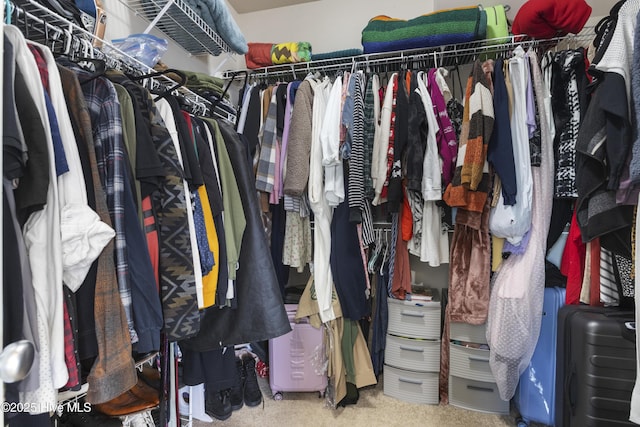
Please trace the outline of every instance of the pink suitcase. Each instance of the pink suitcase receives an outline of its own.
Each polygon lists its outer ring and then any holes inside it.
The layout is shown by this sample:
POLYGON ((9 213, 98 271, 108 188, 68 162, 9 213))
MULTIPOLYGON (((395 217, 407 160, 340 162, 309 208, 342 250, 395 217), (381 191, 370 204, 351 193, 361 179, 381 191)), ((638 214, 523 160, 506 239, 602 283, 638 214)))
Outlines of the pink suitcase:
POLYGON ((326 365, 327 360, 323 343, 323 330, 315 328, 304 319, 300 319, 297 324, 294 318, 297 310, 297 304, 285 304, 291 325, 293 331, 269 341, 269 382, 274 400, 282 400, 284 392, 308 392, 317 391, 323 398, 327 385, 326 365))

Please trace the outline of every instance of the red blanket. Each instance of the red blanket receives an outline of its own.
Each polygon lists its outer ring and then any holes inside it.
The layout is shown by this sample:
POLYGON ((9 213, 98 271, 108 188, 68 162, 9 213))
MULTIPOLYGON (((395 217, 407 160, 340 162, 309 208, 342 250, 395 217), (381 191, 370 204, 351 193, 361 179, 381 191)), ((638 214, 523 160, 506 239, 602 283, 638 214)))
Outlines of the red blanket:
POLYGON ((576 34, 580 32, 589 18, 592 10, 590 6, 583 0, 529 0, 521 7, 517 13, 512 26, 512 33, 516 35, 523 34, 536 38, 549 38, 566 35, 568 33, 576 34))
POLYGON ((246 64, 248 69, 254 69, 268 66, 273 65, 271 55, 272 43, 248 43, 249 50, 245 55, 246 64))

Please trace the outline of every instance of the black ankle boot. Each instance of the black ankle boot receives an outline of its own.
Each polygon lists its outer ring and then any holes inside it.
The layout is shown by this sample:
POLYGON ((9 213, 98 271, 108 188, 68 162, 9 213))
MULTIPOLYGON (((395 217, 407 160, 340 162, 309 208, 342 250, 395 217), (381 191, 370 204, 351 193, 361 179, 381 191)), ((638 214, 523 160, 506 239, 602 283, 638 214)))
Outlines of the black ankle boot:
POLYGON ((207 391, 205 402, 205 412, 209 415, 221 421, 228 419, 232 413, 231 405, 229 395, 229 390, 224 390, 222 391, 215 391, 211 392, 207 391))
POLYGON ((359 397, 359 392, 355 384, 348 382, 346 384, 347 388, 347 392, 344 398, 338 403, 337 407, 345 407, 348 405, 352 405, 357 404, 359 397))
POLYGON ((245 354, 242 359, 243 361, 243 371, 245 377, 243 390, 244 402, 247 406, 252 407, 259 405, 262 401, 262 396, 258 382, 255 367, 255 360, 251 355, 245 354))
POLYGON ((237 356, 235 360, 236 368, 236 372, 235 385, 231 388, 230 393, 230 401, 232 410, 235 411, 241 409, 243 406, 243 398, 244 400, 243 392, 245 380, 245 372, 242 359, 237 356))

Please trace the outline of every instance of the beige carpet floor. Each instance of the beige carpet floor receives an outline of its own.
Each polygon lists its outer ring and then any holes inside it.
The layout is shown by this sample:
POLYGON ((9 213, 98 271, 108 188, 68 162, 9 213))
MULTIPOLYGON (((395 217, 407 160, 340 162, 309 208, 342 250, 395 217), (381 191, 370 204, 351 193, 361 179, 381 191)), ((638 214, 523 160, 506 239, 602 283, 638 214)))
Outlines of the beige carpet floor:
MULTIPOLYGON (((215 420, 211 424, 194 420, 193 427, 208 427, 215 426, 238 427, 349 427, 393 426, 412 427, 489 427, 516 426, 514 417, 489 414, 457 408, 453 406, 425 405, 410 404, 384 395, 382 384, 362 390, 357 404, 343 408, 333 409, 327 406, 325 399, 320 399, 318 393, 284 393, 283 401, 275 401, 272 397, 267 380, 259 379, 265 404, 251 408, 245 406, 232 414, 230 418, 224 421, 215 420)), ((183 426, 189 425, 184 421, 183 426)))

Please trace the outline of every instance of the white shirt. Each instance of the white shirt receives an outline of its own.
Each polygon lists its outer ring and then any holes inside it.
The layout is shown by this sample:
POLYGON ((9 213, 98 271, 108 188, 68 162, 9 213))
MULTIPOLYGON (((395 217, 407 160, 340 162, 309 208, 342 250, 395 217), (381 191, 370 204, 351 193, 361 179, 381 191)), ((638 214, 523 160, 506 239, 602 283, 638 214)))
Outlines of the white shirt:
POLYGON ((376 130, 373 149, 371 173, 375 192, 375 196, 372 205, 378 205, 383 203, 387 200, 381 196, 382 191, 387 175, 387 155, 389 144, 392 111, 393 107, 393 87, 398 77, 397 72, 391 75, 388 83, 380 115, 380 122, 376 130))
POLYGON ((447 69, 441 67, 437 69, 435 75, 436 79, 436 83, 442 94, 446 103, 448 103, 453 97, 447 82, 446 79, 449 73, 447 69))
POLYGON ((311 208, 314 214, 314 236, 313 267, 312 271, 317 298, 319 313, 322 322, 327 322, 335 319, 336 315, 333 310, 332 300, 333 292, 333 280, 330 266, 331 234, 330 227, 333 213, 333 209, 329 204, 325 196, 323 173, 323 149, 320 137, 323 125, 323 120, 326 110, 326 105, 331 93, 331 83, 327 77, 321 83, 315 85, 312 112, 312 136, 310 152, 310 170, 308 186, 308 195, 311 208))
POLYGON ((420 94, 426 114, 428 124, 427 145, 423 165, 422 194, 424 201, 423 206, 422 229, 419 255, 421 262, 425 262, 435 268, 442 263, 449 263, 449 241, 447 232, 443 231, 440 207, 436 206, 436 201, 441 200, 442 194, 442 187, 441 176, 442 166, 438 151, 438 146, 436 132, 438 125, 432 101, 425 82, 426 76, 425 72, 420 72, 417 77, 418 85, 416 91, 420 94))
POLYGON ((600 61, 594 66, 597 69, 604 72, 613 72, 621 75, 624 79, 626 84, 627 98, 630 104, 632 99, 631 94, 631 65, 633 61, 634 43, 634 37, 636 29, 637 16, 640 11, 640 0, 627 0, 621 7, 618 13, 618 17, 612 37, 608 46, 600 61))
MULTIPOLYGON (((21 402, 45 409, 45 405, 55 405, 57 401, 57 389, 64 386, 69 378, 64 356, 63 292, 62 265, 62 248, 60 234, 60 217, 57 180, 51 131, 45 102, 44 93, 36 62, 26 44, 24 37, 16 27, 4 25, 4 34, 11 42, 16 53, 16 63, 23 75, 30 94, 41 116, 49 155, 49 184, 46 204, 42 210, 32 213, 27 220, 23 228, 24 239, 32 272, 32 282, 36 298, 39 347, 38 373, 40 382, 38 389, 19 394, 21 402)), ((34 414, 42 412, 35 410, 34 414)))
POLYGON ((115 235, 115 231, 108 225, 100 220, 99 215, 89 207, 86 194, 86 185, 77 145, 67 107, 57 66, 52 54, 48 48, 33 42, 28 42, 39 48, 46 62, 49 76, 49 89, 50 97, 56 116, 59 130, 69 170, 57 178, 58 184, 58 198, 60 205, 61 237, 62 246, 63 278, 64 283, 73 292, 77 291, 82 284, 93 262, 98 258, 102 251, 115 235))
POLYGON ((324 167, 325 175, 325 196, 330 206, 336 207, 344 200, 345 196, 343 167, 340 155, 340 137, 341 115, 342 79, 339 75, 334 83, 328 100, 320 134, 320 140, 322 148, 322 163, 324 167))

